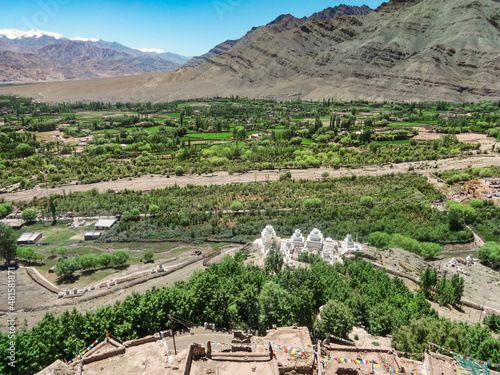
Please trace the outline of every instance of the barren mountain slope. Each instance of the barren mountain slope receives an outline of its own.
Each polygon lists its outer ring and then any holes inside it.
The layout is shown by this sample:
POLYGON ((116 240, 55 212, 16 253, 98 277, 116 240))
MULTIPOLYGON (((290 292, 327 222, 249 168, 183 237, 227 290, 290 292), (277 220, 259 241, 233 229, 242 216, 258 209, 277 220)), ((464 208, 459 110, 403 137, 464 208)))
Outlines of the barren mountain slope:
MULTIPOLYGON (((260 95, 280 93, 272 88, 288 89, 288 93, 315 99, 329 97, 349 99, 358 97, 395 99, 400 98, 425 100, 430 99, 468 100, 483 96, 500 98, 500 30, 498 24, 500 17, 500 2, 492 0, 424 0, 420 1, 392 1, 368 15, 336 18, 325 22, 306 23, 296 28, 277 34, 262 35, 252 44, 239 47, 239 43, 228 51, 215 57, 189 72, 177 75, 178 79, 240 78, 258 88, 260 95), (302 91, 296 83, 305 83, 302 91), (342 90, 331 90, 336 87, 342 90)), ((166 81, 174 79, 174 74, 166 77, 166 81)))
POLYGON ((236 40, 228 40, 216 46, 207 53, 203 55, 194 57, 182 67, 195 67, 207 60, 229 50, 236 45, 240 48, 246 47, 262 37, 266 35, 280 33, 297 27, 308 21, 312 22, 329 20, 336 17, 340 17, 346 15, 360 15, 367 14, 373 11, 370 7, 364 5, 360 7, 356 6, 341 5, 327 8, 320 12, 315 13, 309 17, 297 18, 290 14, 283 14, 277 17, 276 19, 264 26, 258 27, 254 27, 241 38, 236 40))
POLYGON ((92 81, 69 84, 26 86, 0 88, 0 92, 40 95, 40 100, 91 100, 97 97, 101 100, 125 100, 159 101, 197 97, 234 95, 261 97, 318 99, 329 98, 349 100, 353 99, 426 101, 435 100, 461 101, 500 100, 500 0, 392 0, 368 15, 342 17, 322 22, 308 22, 292 29, 276 33, 263 29, 253 36, 241 39, 235 46, 194 68, 184 68, 173 72, 116 79, 102 82, 92 81))

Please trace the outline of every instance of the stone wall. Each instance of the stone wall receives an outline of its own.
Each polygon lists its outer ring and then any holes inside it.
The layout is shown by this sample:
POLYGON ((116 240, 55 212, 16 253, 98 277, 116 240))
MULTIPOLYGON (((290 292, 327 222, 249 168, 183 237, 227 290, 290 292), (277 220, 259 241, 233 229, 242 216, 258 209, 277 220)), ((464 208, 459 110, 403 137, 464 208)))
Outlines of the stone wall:
POLYGON ((159 338, 154 335, 149 335, 151 336, 146 336, 142 338, 137 339, 124 342, 123 344, 125 348, 136 346, 151 342, 157 341, 158 339, 159 338))

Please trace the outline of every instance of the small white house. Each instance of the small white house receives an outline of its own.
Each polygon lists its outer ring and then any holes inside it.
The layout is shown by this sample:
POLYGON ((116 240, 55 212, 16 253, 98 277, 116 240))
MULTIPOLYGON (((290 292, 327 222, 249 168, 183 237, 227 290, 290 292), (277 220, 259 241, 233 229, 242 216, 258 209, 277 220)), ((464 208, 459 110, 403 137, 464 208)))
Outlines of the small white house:
POLYGON ((95 229, 98 230, 109 230, 115 224, 117 220, 115 219, 99 219, 97 223, 95 225, 95 229))

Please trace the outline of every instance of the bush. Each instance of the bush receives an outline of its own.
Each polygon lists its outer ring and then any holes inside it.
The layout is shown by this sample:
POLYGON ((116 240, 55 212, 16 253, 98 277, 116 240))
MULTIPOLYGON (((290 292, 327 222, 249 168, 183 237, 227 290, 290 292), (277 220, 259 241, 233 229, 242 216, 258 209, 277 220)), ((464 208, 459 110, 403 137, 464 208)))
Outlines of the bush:
POLYGON ((360 202, 362 206, 369 207, 373 207, 374 203, 374 199, 370 196, 363 196, 360 198, 360 202))
POLYGON ((244 205, 240 201, 236 201, 231 204, 230 209, 233 211, 239 211, 244 209, 244 205))
POLYGON ((26 222, 30 222, 36 220, 37 214, 37 213, 35 210, 31 209, 27 208, 29 209, 25 209, 21 214, 21 218, 26 222))
POLYGON ((303 208, 306 209, 310 209, 321 208, 323 203, 323 202, 321 199, 317 198, 308 198, 304 200, 303 204, 303 208))
POLYGON ((182 176, 185 172, 183 167, 181 166, 176 166, 175 169, 175 175, 178 176, 182 176))
POLYGON ((129 258, 129 254, 126 252, 122 250, 118 250, 112 254, 112 264, 116 267, 122 266, 127 262, 129 258))
POLYGON ((154 253, 150 250, 149 250, 145 252, 143 256, 143 260, 147 263, 151 262, 153 261, 154 253))
POLYGON ((290 171, 288 171, 284 173, 279 176, 279 181, 281 181, 290 180, 292 176, 290 171))
POLYGON ((372 232, 368 237, 368 242, 370 245, 375 247, 381 250, 386 250, 389 246, 390 241, 391 243, 391 235, 387 233, 383 232, 372 232))
POLYGON ((479 251, 478 256, 481 261, 482 262, 490 264, 494 264, 500 261, 500 244, 490 241, 486 242, 483 246, 482 245, 479 251))

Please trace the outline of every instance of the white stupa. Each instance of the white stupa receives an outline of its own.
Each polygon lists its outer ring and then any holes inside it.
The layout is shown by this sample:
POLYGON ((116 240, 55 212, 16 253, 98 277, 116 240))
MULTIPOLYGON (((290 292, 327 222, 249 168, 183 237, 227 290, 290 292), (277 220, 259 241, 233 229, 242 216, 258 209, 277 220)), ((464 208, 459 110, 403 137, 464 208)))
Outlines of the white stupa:
POLYGON ((291 240, 295 247, 300 247, 304 246, 305 239, 304 238, 300 230, 301 229, 296 229, 294 233, 291 238, 291 240))
POLYGON ((281 245, 281 238, 277 237, 274 229, 271 225, 267 225, 261 233, 261 239, 263 248, 262 249, 263 253, 266 254, 269 250, 273 242, 276 243, 277 248, 280 249, 281 245))
POLYGON ((305 245, 307 249, 312 250, 316 250, 314 249, 321 251, 323 247, 323 235, 319 229, 315 228, 310 232, 310 233, 307 238, 305 245))
POLYGON ((282 242, 281 251, 285 256, 292 255, 294 251, 294 246, 293 242, 289 239, 285 240, 287 241, 282 242))
POLYGON ((358 247, 354 242, 351 235, 347 234, 346 238, 341 242, 339 249, 340 255, 344 255, 349 252, 354 252, 358 250, 358 247))

